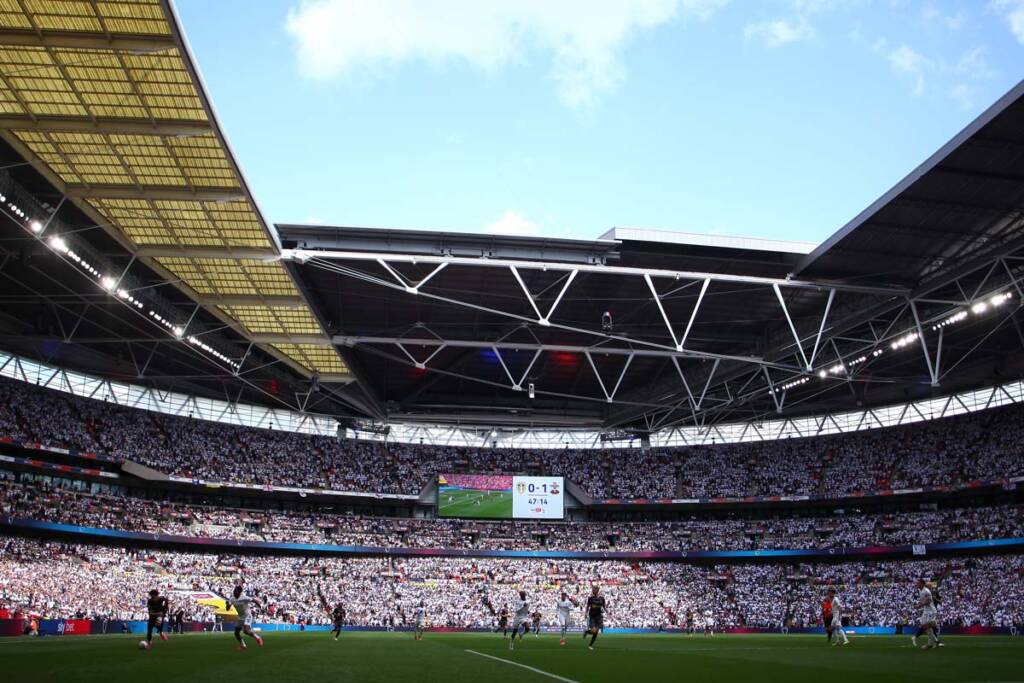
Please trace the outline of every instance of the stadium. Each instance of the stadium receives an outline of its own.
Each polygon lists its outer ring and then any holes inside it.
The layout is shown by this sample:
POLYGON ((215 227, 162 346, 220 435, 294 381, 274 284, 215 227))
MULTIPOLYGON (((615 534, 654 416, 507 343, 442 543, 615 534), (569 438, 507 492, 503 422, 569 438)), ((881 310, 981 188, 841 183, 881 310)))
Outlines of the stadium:
POLYGON ((1024 80, 1014 86, 892 188, 821 243, 614 227, 590 239, 267 222, 216 116, 176 7, 170 0, 14 0, 0 3, 0 636, 1 668, 13 680, 274 680, 431 681, 499 679, 568 682, 694 680, 1017 681, 1024 650, 1024 80))

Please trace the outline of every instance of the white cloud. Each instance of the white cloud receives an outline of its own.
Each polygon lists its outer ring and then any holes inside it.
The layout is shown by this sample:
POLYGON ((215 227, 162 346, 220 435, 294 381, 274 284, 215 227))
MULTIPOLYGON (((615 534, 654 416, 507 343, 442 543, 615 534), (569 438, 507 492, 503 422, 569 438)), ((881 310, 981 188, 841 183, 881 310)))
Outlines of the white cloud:
POLYGON ((904 43, 894 48, 889 48, 887 41, 880 39, 874 45, 874 51, 884 56, 895 73, 911 77, 913 84, 913 95, 923 95, 925 88, 925 74, 934 67, 931 60, 925 57, 904 43))
POLYGON ((512 210, 508 210, 504 215, 494 222, 486 226, 483 231, 489 234, 504 235, 533 236, 540 234, 540 230, 541 226, 537 223, 526 218, 522 213, 512 210))
POLYGON ((976 83, 994 78, 997 73, 989 61, 990 50, 984 46, 978 46, 968 51, 952 66, 945 67, 943 71, 957 80, 946 93, 964 109, 973 109, 979 97, 979 89, 976 83))
POLYGON ((744 37, 748 40, 756 39, 760 40, 768 47, 773 48, 796 42, 813 39, 815 33, 814 28, 802 17, 795 22, 782 19, 762 22, 745 26, 744 31, 744 37))
POLYGON ((958 103, 965 110, 973 108, 976 100, 976 89, 968 84, 962 83, 957 83, 949 89, 948 96, 958 103))
POLYGON ((955 13, 951 14, 947 14, 929 2, 922 6, 921 15, 924 21, 929 24, 937 24, 944 27, 950 31, 955 31, 963 27, 968 18, 967 12, 961 8, 955 13))
POLYGON ((860 0, 792 0, 791 4, 796 11, 802 13, 816 13, 836 10, 851 5, 860 4, 860 0))
MULTIPOLYGON (((820 14, 851 8, 870 0, 789 0, 788 4, 794 14, 795 19, 779 19, 747 24, 744 28, 744 35, 747 40, 760 39, 765 46, 772 48, 792 43, 814 39, 817 31, 807 18, 820 14)), ((849 35, 852 40, 858 41, 862 39, 860 25, 858 21, 849 35)))
POLYGON ((440 64, 460 61, 480 70, 495 71, 523 59, 533 51, 551 58, 550 73, 564 102, 575 107, 589 105, 601 94, 615 88, 626 72, 619 59, 620 50, 637 33, 663 25, 680 15, 705 20, 730 0, 616 0, 610 3, 581 0, 303 0, 287 14, 286 30, 296 41, 300 72, 307 78, 326 81, 361 70, 397 66, 414 60, 440 64))
POLYGON ((990 50, 985 46, 976 46, 964 54, 956 64, 952 66, 951 71, 956 74, 978 80, 993 78, 996 74, 989 61, 990 50))
POLYGON ((950 63, 941 58, 933 59, 923 55, 904 43, 894 46, 882 37, 873 42, 872 51, 886 60, 895 74, 909 78, 913 85, 912 91, 914 95, 924 95, 927 79, 934 82, 928 89, 937 92, 943 92, 964 109, 972 109, 981 95, 980 84, 996 76, 996 71, 989 61, 990 51, 987 46, 976 46, 964 52, 957 61, 950 63))
POLYGON ((1002 15, 1009 25, 1012 32, 1020 43, 1024 45, 1024 0, 993 0, 990 5, 992 9, 1002 15))

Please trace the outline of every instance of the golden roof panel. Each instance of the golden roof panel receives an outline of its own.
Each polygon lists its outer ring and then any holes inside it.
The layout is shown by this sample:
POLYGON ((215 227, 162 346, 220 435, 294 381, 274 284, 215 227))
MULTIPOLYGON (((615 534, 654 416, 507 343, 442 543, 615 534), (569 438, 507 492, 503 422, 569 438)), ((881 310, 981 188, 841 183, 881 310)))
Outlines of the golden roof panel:
POLYGON ((100 33, 164 36, 171 34, 159 0, 120 0, 116 1, 60 0, 1 0, 0 5, 0 27, 78 33, 100 33))
POLYGON ((154 135, 22 130, 15 133, 31 151, 55 169, 64 181, 70 184, 166 187, 222 188, 238 187, 238 180, 216 137, 212 134, 184 138, 154 135))
POLYGON ((220 309, 245 326, 250 332, 258 334, 315 335, 321 334, 321 329, 319 324, 308 308, 303 307, 299 308, 293 307, 267 305, 251 306, 222 306, 220 309))
POLYGON ((298 296, 298 291, 280 262, 249 259, 171 257, 158 257, 155 261, 181 279, 199 294, 228 296, 239 295, 278 296, 298 296))
POLYGON ((113 223, 117 225, 137 245, 158 245, 216 247, 222 246, 259 248, 268 246, 268 240, 248 200, 243 199, 227 202, 175 200, 119 199, 96 199, 91 202, 113 223))
POLYGON ((125 119, 207 121, 207 115, 179 51, 171 47, 158 52, 136 54, 110 50, 60 47, 6 46, 0 49, 0 73, 6 86, 23 106, 9 113, 45 116, 109 117, 125 119))
POLYGON ((287 356, 320 374, 340 374, 348 372, 348 368, 331 347, 312 344, 276 344, 272 346, 287 356))
MULTIPOLYGON (((0 115, 14 118, 5 134, 47 165, 56 178, 77 192, 110 224, 135 245, 188 253, 188 248, 225 249, 224 259, 182 255, 154 257, 154 262, 201 296, 292 297, 296 305, 223 305, 216 312, 231 317, 252 334, 317 335, 324 334, 284 266, 278 261, 230 257, 230 249, 277 250, 252 202, 244 197, 243 186, 219 133, 211 126, 198 88, 161 0, 0 0, 0 38, 5 31, 12 39, 0 41, 0 115)), ((274 348, 313 372, 348 372, 331 345, 281 344, 274 348)))

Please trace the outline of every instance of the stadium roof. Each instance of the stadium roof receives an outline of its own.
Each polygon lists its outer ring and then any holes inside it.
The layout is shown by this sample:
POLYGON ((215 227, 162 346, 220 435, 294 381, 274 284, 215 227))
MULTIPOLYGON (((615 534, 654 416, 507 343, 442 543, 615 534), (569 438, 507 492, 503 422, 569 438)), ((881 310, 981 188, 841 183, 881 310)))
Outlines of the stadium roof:
POLYGON ((0 4, 0 191, 4 196, 0 267, 4 285, 0 338, 7 349, 96 373, 175 389, 384 421, 523 427, 577 427, 632 432, 879 405, 1001 381, 1022 373, 1021 280, 1024 267, 1024 83, 1017 86, 924 164, 822 245, 618 227, 593 240, 483 235, 432 231, 266 224, 225 140, 169 0, 36 1, 0 4))
POLYGON ((159 0, 101 2, 57 1, 4 4, 0 13, 0 135, 61 193, 141 261, 244 336, 273 332, 284 341, 262 346, 303 375, 345 381, 350 377, 339 356, 316 345, 289 341, 291 335, 322 335, 322 330, 286 271, 275 259, 279 252, 275 236, 265 223, 221 131, 170 3, 159 0))
POLYGON ((278 225, 286 259, 333 339, 388 416, 395 420, 485 425, 587 427, 635 434, 674 426, 827 412, 896 402, 1000 381, 1024 371, 1024 335, 1019 318, 1024 249, 1024 82, 1016 87, 893 189, 822 245, 616 227, 594 242, 358 228, 278 225))

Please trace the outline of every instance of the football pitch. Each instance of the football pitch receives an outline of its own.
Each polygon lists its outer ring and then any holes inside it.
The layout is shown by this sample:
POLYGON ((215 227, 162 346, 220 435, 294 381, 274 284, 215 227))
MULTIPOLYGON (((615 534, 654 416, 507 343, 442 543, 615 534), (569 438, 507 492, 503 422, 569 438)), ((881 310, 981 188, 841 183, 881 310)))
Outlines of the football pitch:
POLYGON ((168 643, 155 642, 151 652, 137 649, 138 635, 0 639, 5 680, 43 682, 161 681, 279 683, 286 681, 333 681, 443 683, 454 681, 489 683, 494 681, 588 683, 639 681, 745 681, 798 683, 804 681, 904 681, 999 682, 1022 681, 1024 638, 978 636, 945 638, 946 647, 928 651, 912 648, 907 637, 872 636, 853 638, 850 646, 830 647, 823 636, 743 635, 602 635, 594 651, 588 651, 580 634, 572 634, 566 647, 559 646, 557 635, 527 636, 513 652, 499 634, 427 633, 423 641, 414 641, 410 633, 345 632, 338 642, 327 632, 269 633, 265 637, 265 648, 238 652, 231 634, 198 633, 172 636, 168 643))
POLYGON ((511 491, 490 492, 452 488, 441 488, 438 494, 438 515, 445 517, 467 517, 509 519, 513 518, 513 503, 511 491))

